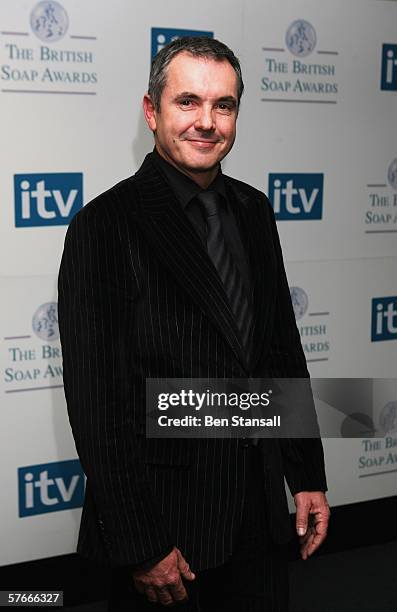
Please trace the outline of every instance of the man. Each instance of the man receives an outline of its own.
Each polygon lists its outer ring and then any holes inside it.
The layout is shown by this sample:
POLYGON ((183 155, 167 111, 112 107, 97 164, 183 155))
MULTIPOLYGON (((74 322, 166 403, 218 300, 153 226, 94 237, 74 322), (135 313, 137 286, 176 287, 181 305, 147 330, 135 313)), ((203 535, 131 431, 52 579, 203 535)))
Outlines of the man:
POLYGON ((239 62, 230 49, 215 39, 186 37, 173 42, 158 53, 152 64, 148 93, 143 103, 146 122, 154 134, 155 151, 147 156, 138 172, 95 199, 74 218, 67 235, 59 280, 59 316, 64 362, 65 393, 76 445, 87 479, 78 550, 82 555, 112 567, 111 610, 142 610, 180 603, 190 610, 287 610, 286 564, 282 548, 291 536, 284 486, 285 475, 297 507, 296 529, 301 538, 302 558, 307 559, 325 538, 329 513, 321 442, 317 439, 295 440, 262 440, 256 445, 244 439, 170 440, 145 438, 145 378, 185 378, 308 377, 308 373, 295 322, 272 209, 266 197, 252 187, 222 174, 219 165, 234 144, 237 117, 243 86, 239 62))

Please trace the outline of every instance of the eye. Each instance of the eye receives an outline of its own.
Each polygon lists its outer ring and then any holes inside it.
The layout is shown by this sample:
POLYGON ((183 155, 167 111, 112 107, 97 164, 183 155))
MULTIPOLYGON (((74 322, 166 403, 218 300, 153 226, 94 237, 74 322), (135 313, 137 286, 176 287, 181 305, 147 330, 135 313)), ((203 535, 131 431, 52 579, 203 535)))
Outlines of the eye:
POLYGON ((225 112, 231 112, 233 108, 233 106, 231 103, 225 102, 219 102, 217 105, 217 107, 220 111, 225 112))
POLYGON ((183 99, 182 98, 179 102, 181 106, 188 107, 192 105, 192 100, 187 98, 183 99))

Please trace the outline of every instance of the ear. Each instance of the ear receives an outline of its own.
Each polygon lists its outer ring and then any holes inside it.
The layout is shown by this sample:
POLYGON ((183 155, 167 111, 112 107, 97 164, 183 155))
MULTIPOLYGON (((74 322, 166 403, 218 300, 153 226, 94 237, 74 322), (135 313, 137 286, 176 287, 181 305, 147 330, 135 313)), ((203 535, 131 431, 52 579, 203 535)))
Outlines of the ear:
POLYGON ((149 94, 145 94, 143 100, 143 108, 145 119, 149 128, 152 132, 156 132, 156 110, 149 94))

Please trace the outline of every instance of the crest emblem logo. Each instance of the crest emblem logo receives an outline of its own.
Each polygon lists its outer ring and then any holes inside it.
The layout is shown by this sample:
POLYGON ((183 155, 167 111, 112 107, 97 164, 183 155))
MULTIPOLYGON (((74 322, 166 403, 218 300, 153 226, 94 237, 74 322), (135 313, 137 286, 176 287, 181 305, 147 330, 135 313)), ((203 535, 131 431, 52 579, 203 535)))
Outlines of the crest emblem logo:
POLYGON ((306 314, 308 307, 309 302, 308 297, 306 293, 302 288, 298 287, 290 287, 290 294, 296 320, 300 319, 306 314))
POLYGON ((397 191, 397 158, 393 160, 388 169, 388 181, 392 188, 396 189, 397 191))
POLYGON ((392 432, 395 433, 397 432, 397 401, 391 401, 386 404, 383 408, 379 417, 379 423, 381 428, 385 435, 392 432))
POLYGON ((37 37, 44 42, 55 42, 61 40, 65 35, 67 31, 69 23, 68 15, 63 7, 57 2, 52 0, 48 1, 46 0, 38 3, 33 9, 30 16, 30 23, 32 30, 37 37))
POLYGON ((34 314, 32 320, 32 325, 34 333, 41 339, 47 341, 53 341, 59 338, 57 302, 50 302, 41 305, 34 314))
POLYGON ((295 20, 289 27, 286 34, 286 44, 290 52, 294 55, 300 57, 305 57, 312 53, 316 45, 317 39, 314 27, 308 22, 304 20, 295 20))

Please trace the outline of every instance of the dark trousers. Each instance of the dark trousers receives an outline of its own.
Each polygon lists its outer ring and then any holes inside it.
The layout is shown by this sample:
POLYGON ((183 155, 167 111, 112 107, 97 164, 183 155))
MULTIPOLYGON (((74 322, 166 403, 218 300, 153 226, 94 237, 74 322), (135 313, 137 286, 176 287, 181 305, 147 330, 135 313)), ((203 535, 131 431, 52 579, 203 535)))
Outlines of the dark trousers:
MULTIPOLYGON (((196 581, 184 583, 189 595, 189 602, 175 605, 176 609, 187 612, 288 612, 288 580, 286 551, 276 545, 270 540, 266 526, 263 478, 260 467, 261 463, 257 447, 247 447, 249 466, 243 516, 238 542, 232 555, 224 565, 196 573, 196 581)), ((144 612, 150 610, 166 610, 164 606, 147 602, 145 597, 137 593, 134 588, 131 572, 117 568, 112 571, 111 589, 108 608, 109 612, 144 612)))

